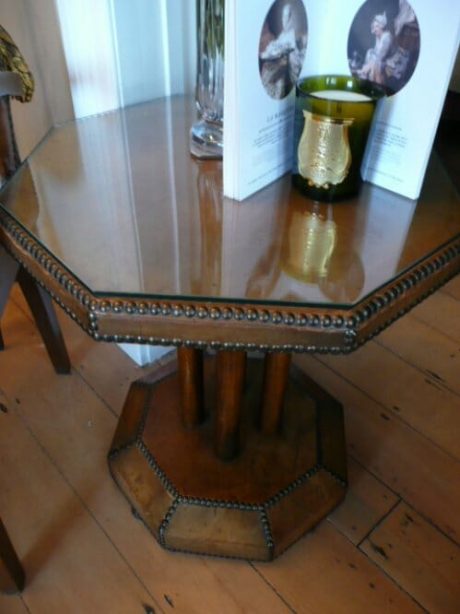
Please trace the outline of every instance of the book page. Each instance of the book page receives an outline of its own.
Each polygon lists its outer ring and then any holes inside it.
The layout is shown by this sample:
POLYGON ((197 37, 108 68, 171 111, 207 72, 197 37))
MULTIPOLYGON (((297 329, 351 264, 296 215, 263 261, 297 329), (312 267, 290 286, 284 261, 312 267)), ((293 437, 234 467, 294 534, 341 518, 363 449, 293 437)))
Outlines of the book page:
POLYGON ((227 5, 226 16, 231 14, 232 22, 226 29, 226 57, 232 58, 235 66, 226 68, 224 114, 224 191, 227 196, 242 200, 290 170, 292 163, 293 110, 295 91, 295 83, 302 67, 307 45, 307 19, 303 0, 261 0, 249 3, 236 0, 229 0, 233 5, 230 9, 227 5), (229 151, 229 142, 234 150, 229 151))
POLYGON ((393 18, 391 28, 393 35, 393 55, 385 60, 385 71, 396 74, 403 69, 405 60, 410 61, 410 53, 418 55, 412 75, 394 95, 381 104, 374 122, 368 149, 362 169, 365 180, 415 199, 419 196, 459 44, 460 28, 460 2, 419 0, 412 0, 410 4, 402 2, 405 11, 393 18), (415 33, 418 29, 418 43, 414 45, 415 33))

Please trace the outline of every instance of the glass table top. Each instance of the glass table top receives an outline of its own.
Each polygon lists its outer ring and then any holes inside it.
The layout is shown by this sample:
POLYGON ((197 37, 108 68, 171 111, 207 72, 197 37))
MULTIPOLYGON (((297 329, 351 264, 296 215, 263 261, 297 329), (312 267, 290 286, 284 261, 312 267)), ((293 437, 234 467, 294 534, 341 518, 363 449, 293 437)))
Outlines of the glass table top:
POLYGON ((330 205, 314 203, 297 192, 287 175, 241 203, 222 197, 222 163, 215 161, 197 161, 190 156, 188 147, 189 129, 196 116, 192 99, 171 97, 68 123, 54 128, 0 193, 1 206, 96 296, 108 295, 295 305, 352 306, 460 234, 460 197, 437 156, 432 154, 420 199, 413 201, 365 183, 358 198, 330 205))

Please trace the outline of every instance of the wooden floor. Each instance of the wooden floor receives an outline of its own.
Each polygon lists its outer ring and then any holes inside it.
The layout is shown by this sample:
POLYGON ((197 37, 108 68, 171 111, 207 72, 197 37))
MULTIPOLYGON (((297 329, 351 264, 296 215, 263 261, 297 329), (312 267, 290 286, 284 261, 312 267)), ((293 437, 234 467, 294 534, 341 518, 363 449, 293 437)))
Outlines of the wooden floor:
POLYGON ((107 471, 106 454, 129 383, 143 373, 116 346, 95 343, 62 314, 61 320, 73 364, 71 376, 56 376, 17 289, 3 321, 6 349, 0 356, 0 512, 26 568, 29 583, 22 596, 0 596, 0 613, 64 614, 142 614, 163 612, 232 614, 241 612, 271 614, 287 612, 324 613, 434 612, 458 614, 460 607, 460 276, 355 354, 343 357, 300 357, 297 362, 345 405, 351 485, 344 504, 317 528, 272 564, 256 564, 169 553, 161 549, 135 517, 107 471))

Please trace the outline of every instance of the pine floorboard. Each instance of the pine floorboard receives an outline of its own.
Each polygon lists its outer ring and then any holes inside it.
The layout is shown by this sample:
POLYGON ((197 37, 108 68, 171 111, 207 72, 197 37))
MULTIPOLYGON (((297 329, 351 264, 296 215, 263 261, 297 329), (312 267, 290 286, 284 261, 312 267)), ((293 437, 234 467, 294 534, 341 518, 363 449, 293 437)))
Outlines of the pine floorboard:
POLYGON ((22 596, 0 595, 0 614, 45 614, 76 613, 145 614, 149 612, 212 613, 335 613, 426 612, 456 614, 460 609, 460 380, 457 375, 460 358, 460 278, 455 279, 357 352, 345 357, 299 356, 295 361, 344 404, 348 448, 350 486, 345 502, 322 523, 270 565, 169 553, 162 550, 134 515, 109 476, 106 453, 130 383, 145 373, 114 345, 94 342, 63 313, 59 314, 72 362, 72 374, 64 376, 55 375, 19 290, 15 289, 2 322, 6 348, 0 355, 0 400, 9 411, 0 413, 0 512, 26 569, 28 583, 22 596))
POLYGON ((400 584, 404 586, 421 603, 430 611, 456 611, 460 602, 459 561, 458 546, 441 534, 429 523, 411 508, 402 502, 392 512, 368 537, 362 545, 362 550, 400 584))

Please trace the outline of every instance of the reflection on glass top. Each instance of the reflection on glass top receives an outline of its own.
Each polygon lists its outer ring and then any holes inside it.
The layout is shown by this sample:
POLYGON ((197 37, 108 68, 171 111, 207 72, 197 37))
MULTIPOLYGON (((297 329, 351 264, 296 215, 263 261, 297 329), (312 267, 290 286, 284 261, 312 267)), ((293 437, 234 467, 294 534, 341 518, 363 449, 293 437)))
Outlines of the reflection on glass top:
POLYGON ((173 298, 208 299, 295 304, 352 305, 460 233, 460 199, 437 157, 433 154, 418 203, 365 183, 358 199, 330 205, 314 203, 295 191, 287 175, 241 203, 222 197, 222 163, 214 161, 201 162, 191 158, 188 149, 188 130, 194 119, 193 101, 176 96, 65 124, 53 130, 1 192, 0 201, 5 209, 94 293, 173 298))

